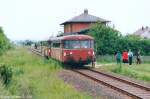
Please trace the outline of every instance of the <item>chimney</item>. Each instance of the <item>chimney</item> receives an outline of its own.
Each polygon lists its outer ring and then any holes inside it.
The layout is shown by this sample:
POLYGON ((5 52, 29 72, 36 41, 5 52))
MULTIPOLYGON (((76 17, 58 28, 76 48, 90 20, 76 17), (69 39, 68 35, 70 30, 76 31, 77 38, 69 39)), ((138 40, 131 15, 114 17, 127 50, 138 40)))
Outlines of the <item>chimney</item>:
POLYGON ((88 14, 88 9, 84 9, 84 14, 88 14))
POLYGON ((142 30, 143 32, 144 28, 142 25, 142 30))

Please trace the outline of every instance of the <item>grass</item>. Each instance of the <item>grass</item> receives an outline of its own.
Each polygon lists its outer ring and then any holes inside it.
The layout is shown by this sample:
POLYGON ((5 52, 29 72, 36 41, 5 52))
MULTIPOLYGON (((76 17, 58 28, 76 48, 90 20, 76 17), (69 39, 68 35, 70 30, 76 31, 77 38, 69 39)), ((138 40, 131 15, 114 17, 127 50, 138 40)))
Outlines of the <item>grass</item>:
MULTIPOLYGON (((97 63, 115 63, 116 60, 114 55, 98 55, 96 56, 97 58, 96 59, 97 63)), ((143 63, 147 63, 150 64, 150 56, 142 56, 141 59, 143 63)), ((134 56, 133 59, 134 62, 136 62, 136 56, 134 56)))
POLYGON ((137 65, 135 64, 132 65, 122 64, 122 68, 119 67, 119 65, 115 65, 105 66, 101 66, 103 67, 99 68, 105 71, 113 72, 119 74, 130 77, 131 78, 132 78, 144 81, 145 82, 150 82, 150 64, 148 63, 144 64, 137 65))
POLYGON ((110 55, 105 55, 103 56, 97 56, 96 60, 98 64, 99 63, 111 63, 115 61, 114 56, 110 55))
POLYGON ((17 48, 17 49, 9 51, 7 53, 0 57, 0 64, 6 64, 6 65, 11 67, 13 71, 13 75, 12 80, 8 86, 6 87, 4 87, 0 81, 0 96, 16 96, 27 97, 31 97, 34 99, 90 99, 92 98, 85 93, 82 93, 77 91, 71 86, 65 83, 57 76, 57 72, 61 70, 62 69, 61 64, 53 60, 45 60, 42 58, 32 54, 28 51, 22 48, 17 48))

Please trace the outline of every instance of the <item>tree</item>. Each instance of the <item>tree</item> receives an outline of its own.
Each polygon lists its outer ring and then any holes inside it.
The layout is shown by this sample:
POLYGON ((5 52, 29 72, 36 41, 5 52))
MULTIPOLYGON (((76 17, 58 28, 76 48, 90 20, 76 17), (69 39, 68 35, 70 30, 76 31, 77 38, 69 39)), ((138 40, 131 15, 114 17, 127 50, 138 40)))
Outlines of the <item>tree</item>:
POLYGON ((88 34, 94 37, 95 41, 95 44, 96 54, 101 55, 109 54, 113 54, 118 51, 123 52, 124 50, 128 50, 130 49, 135 53, 139 50, 140 50, 142 55, 150 55, 150 39, 143 39, 139 36, 129 34, 125 36, 122 36, 120 32, 108 26, 106 26, 102 24, 99 22, 95 24, 91 27, 91 28, 88 34))
POLYGON ((118 48, 118 45, 116 45, 119 38, 120 37, 122 37, 121 33, 118 31, 108 26, 106 26, 102 24, 99 22, 98 22, 94 24, 91 28, 88 34, 94 37, 95 41, 95 45, 96 53, 102 55, 109 54, 113 54, 117 51, 116 48, 118 48))
MULTIPOLYGON (((127 35, 121 39, 122 42, 126 42, 126 49, 131 49, 135 54, 136 54, 138 50, 140 50, 142 55, 150 55, 150 51, 149 53, 150 49, 150 39, 144 39, 139 36, 135 35, 133 35, 129 34, 131 35, 127 35)), ((125 50, 125 44, 122 44, 122 48, 124 48, 125 50)))
POLYGON ((1 26, 0 28, 0 55, 6 50, 10 48, 11 48, 11 46, 9 40, 5 35, 3 30, 1 26))

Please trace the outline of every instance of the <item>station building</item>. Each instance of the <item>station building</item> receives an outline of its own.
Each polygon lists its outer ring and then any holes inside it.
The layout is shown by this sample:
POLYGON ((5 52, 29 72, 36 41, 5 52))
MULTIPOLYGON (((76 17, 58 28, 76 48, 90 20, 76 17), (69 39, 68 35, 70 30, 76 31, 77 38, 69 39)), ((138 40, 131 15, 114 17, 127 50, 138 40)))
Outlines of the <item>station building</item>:
POLYGON ((105 25, 106 25, 111 22, 107 20, 99 17, 97 17, 93 15, 91 15, 89 14, 87 9, 85 9, 83 13, 70 19, 71 20, 68 20, 60 24, 61 25, 65 26, 64 27, 64 35, 79 34, 83 34, 87 33, 87 32, 90 28, 90 26, 94 23, 98 22, 98 21, 105 25))

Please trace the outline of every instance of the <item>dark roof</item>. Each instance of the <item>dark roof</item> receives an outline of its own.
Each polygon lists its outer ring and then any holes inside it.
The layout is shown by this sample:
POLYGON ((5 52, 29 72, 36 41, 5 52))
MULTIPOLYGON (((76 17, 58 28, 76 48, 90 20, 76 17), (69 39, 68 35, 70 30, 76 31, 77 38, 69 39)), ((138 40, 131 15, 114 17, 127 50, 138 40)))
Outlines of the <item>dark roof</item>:
POLYGON ((80 34, 84 34, 88 33, 89 29, 90 28, 85 28, 87 29, 83 29, 78 32, 74 32, 66 33, 63 34, 64 36, 69 35, 75 35, 80 34))
POLYGON ((61 23, 61 25, 63 25, 67 23, 74 23, 79 22, 77 23, 82 22, 86 22, 87 24, 87 22, 91 23, 99 21, 102 22, 111 22, 109 21, 98 17, 88 14, 88 10, 84 10, 84 14, 83 12, 81 15, 74 17, 73 18, 69 20, 64 22, 65 23, 61 23))

